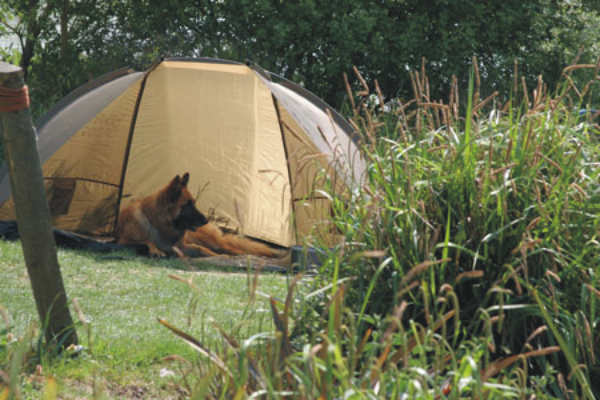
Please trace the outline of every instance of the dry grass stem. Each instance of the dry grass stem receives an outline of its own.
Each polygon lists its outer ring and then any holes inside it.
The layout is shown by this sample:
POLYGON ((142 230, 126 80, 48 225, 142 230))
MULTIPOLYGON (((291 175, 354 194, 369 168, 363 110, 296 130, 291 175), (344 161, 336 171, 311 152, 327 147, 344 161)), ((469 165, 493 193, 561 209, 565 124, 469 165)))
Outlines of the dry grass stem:
POLYGON ((525 81, 525 77, 522 77, 521 80, 523 93, 525 105, 527 106, 527 113, 531 107, 531 104, 529 98, 526 80, 525 81))
POLYGON ((493 99, 499 95, 499 93, 500 92, 496 91, 489 96, 480 102, 474 107, 473 108, 473 114, 475 114, 484 107, 490 103, 493 99))
POLYGON ((473 271, 468 271, 458 274, 455 279, 455 283, 458 284, 461 280, 466 279, 478 279, 483 277, 484 275, 484 271, 480 270, 475 270, 473 271))
POLYGON ((575 65, 570 65, 564 68, 562 72, 563 74, 567 74, 572 72, 573 71, 583 69, 596 69, 598 65, 599 64, 573 64, 575 65))
POLYGON ((357 95, 362 96, 367 96, 370 92, 369 88, 365 80, 362 76, 357 67, 353 65, 353 70, 364 90, 362 91, 357 92, 357 95))

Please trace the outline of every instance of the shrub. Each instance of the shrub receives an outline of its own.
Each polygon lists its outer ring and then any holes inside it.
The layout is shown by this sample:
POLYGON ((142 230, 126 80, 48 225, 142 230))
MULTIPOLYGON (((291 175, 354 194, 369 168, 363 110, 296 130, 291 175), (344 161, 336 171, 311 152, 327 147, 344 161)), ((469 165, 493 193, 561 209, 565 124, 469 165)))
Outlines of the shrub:
POLYGON ((294 295, 299 279, 293 280, 286 301, 270 300, 274 330, 243 340, 222 332, 224 345, 212 350, 175 327, 169 327, 204 355, 194 366, 194 384, 188 385, 189 395, 203 397, 250 398, 459 398, 465 396, 495 398, 532 396, 536 398, 577 397, 593 398, 593 391, 600 392, 598 362, 600 318, 598 314, 600 249, 600 150, 598 128, 590 114, 580 112, 590 85, 580 89, 567 79, 576 66, 565 69, 566 83, 557 94, 548 95, 541 79, 534 91, 513 92, 510 98, 523 97, 523 102, 494 103, 496 94, 481 100, 478 72, 474 70, 462 118, 457 85, 453 85, 447 104, 430 100, 425 70, 412 75, 415 99, 386 106, 378 88, 373 96, 358 74, 363 86, 362 96, 352 97, 352 122, 362 134, 362 146, 368 167, 363 186, 352 194, 351 202, 331 191, 332 221, 345 240, 337 247, 327 251, 322 267, 310 286, 300 284, 301 296, 294 295))
MULTIPOLYGON (((353 122, 363 134, 364 152, 369 166, 363 190, 356 193, 351 202, 333 196, 333 219, 345 242, 326 261, 319 276, 320 286, 336 278, 349 278, 347 294, 353 312, 361 316, 385 316, 401 303, 400 293, 410 298, 404 322, 417 321, 427 326, 442 314, 434 301, 449 284, 456 296, 461 311, 453 335, 466 340, 478 335, 488 323, 493 325, 494 357, 561 343, 562 353, 571 357, 553 356, 553 366, 566 378, 577 363, 588 366, 576 373, 594 381, 600 371, 594 366, 598 349, 598 316, 596 310, 598 298, 600 254, 600 177, 598 129, 591 114, 579 112, 593 82, 582 88, 575 87, 569 76, 578 66, 565 69, 566 84, 553 97, 547 93, 541 79, 531 94, 523 87, 522 103, 494 104, 496 93, 482 100, 479 91, 479 77, 476 70, 471 80, 465 119, 459 115, 458 87, 454 84, 448 104, 430 100, 427 89, 429 84, 424 70, 412 75, 415 98, 404 104, 399 103, 382 112, 382 96, 371 95, 366 84, 358 101, 353 103, 353 122)), ((545 364, 530 362, 535 372, 544 371, 545 364)), ((360 333, 373 325, 365 318, 360 333)), ((586 384, 580 378, 581 389, 585 392, 586 384)))

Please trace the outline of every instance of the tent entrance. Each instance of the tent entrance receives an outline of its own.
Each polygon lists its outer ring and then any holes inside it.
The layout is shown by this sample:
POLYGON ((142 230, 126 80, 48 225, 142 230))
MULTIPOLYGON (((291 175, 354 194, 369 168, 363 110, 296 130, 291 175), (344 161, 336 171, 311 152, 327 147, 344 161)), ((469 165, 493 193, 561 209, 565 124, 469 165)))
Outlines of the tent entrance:
POLYGON ((117 203, 119 192, 118 186, 110 183, 100 182, 88 179, 62 177, 44 178, 48 203, 54 226, 59 226, 63 229, 91 236, 103 236, 112 235, 116 220, 117 203))

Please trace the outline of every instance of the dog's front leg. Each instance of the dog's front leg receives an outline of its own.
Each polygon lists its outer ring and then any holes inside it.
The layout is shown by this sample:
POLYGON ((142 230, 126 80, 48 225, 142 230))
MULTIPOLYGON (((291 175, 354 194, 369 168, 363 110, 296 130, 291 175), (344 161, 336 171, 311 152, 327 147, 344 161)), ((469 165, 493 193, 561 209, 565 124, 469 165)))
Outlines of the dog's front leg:
POLYGON ((166 253, 161 250, 151 241, 146 241, 144 244, 148 247, 148 251, 150 256, 153 257, 161 258, 162 257, 166 257, 166 253))
POLYGON ((180 248, 186 256, 190 257, 213 256, 218 256, 219 254, 204 246, 199 244, 186 242, 182 241, 180 244, 180 248))

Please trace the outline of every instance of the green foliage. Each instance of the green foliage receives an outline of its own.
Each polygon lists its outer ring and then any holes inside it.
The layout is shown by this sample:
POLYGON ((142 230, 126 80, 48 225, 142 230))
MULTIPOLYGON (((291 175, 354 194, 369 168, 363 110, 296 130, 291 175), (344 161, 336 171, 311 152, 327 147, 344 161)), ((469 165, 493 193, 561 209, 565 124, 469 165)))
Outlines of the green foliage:
POLYGON ((551 88, 558 82, 562 69, 574 60, 581 48, 579 63, 595 63, 599 36, 597 8, 593 2, 582 0, 566 2, 552 0, 483 2, 472 0, 460 3, 444 1, 426 2, 410 0, 384 2, 335 0, 326 2, 229 1, 138 0, 94 2, 89 0, 72 2, 9 0, 0 7, 0 34, 15 34, 21 45, 0 51, 3 59, 19 63, 27 72, 36 117, 69 92, 86 81, 103 73, 125 66, 144 69, 159 56, 210 56, 244 61, 249 59, 274 72, 301 83, 334 106, 341 106, 346 96, 341 75, 356 66, 368 82, 378 80, 387 98, 398 97, 405 99, 411 96, 412 87, 405 71, 419 68, 423 58, 427 59, 431 99, 447 98, 452 75, 456 75, 460 86, 465 88, 468 81, 467 68, 473 56, 478 57, 485 84, 484 93, 496 90, 509 94, 512 87, 511 76, 515 59, 522 67, 520 72, 529 85, 535 84, 537 75, 542 73, 551 88))

